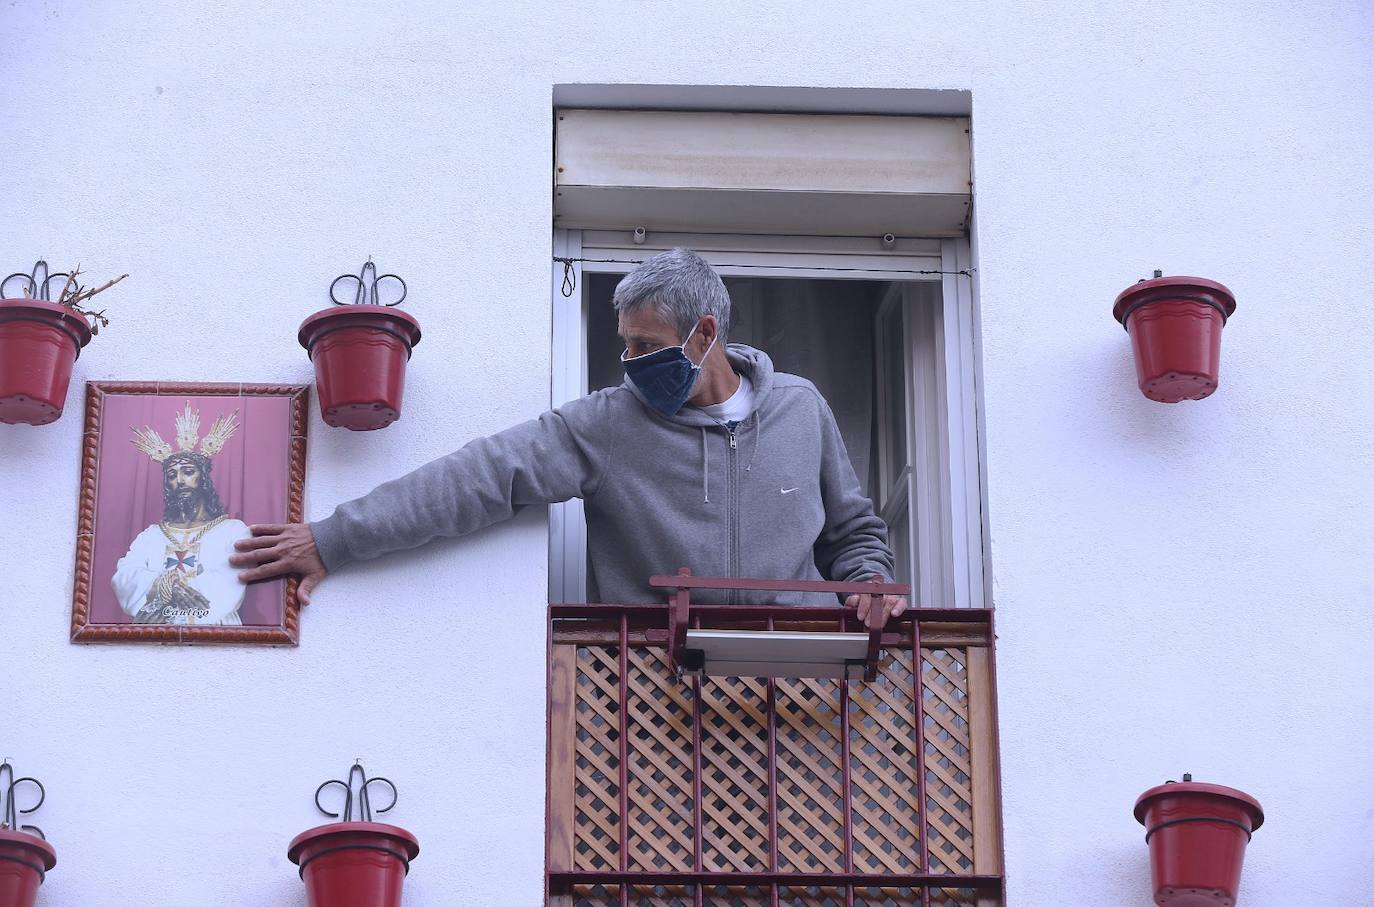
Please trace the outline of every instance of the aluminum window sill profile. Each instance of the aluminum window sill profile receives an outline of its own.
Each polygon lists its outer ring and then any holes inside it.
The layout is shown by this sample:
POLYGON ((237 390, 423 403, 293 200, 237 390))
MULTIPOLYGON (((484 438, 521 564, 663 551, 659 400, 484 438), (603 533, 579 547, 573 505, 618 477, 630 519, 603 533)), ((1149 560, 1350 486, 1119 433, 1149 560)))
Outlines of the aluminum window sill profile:
POLYGON ((799 678, 863 680, 869 637, 868 633, 689 629, 687 633, 684 662, 692 673, 721 677, 799 678))

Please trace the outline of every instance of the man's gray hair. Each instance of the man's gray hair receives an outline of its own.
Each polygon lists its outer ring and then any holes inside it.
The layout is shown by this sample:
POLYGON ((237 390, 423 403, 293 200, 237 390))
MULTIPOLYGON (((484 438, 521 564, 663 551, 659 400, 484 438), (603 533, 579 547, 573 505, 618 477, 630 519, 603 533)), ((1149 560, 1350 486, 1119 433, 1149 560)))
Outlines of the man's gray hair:
POLYGON ((659 253, 644 261, 622 279, 614 290, 613 303, 617 313, 630 313, 649 305, 678 330, 680 339, 685 339, 694 326, 707 314, 715 316, 722 345, 729 325, 731 309, 730 297, 720 277, 708 261, 689 249, 675 248, 659 253))

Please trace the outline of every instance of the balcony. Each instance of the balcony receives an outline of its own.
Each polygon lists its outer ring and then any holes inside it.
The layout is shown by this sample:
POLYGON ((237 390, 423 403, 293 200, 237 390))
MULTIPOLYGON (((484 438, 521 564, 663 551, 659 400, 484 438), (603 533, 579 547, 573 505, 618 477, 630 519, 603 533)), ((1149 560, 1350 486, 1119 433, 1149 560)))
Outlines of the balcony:
MULTIPOLYGON (((991 610, 911 608, 874 639, 880 651, 871 680, 682 676, 669 653, 675 604, 550 605, 547 902, 552 907, 775 907, 992 907, 1003 903, 992 614, 991 610)), ((691 607, 692 628, 808 631, 862 630, 852 611, 835 606, 691 607)))

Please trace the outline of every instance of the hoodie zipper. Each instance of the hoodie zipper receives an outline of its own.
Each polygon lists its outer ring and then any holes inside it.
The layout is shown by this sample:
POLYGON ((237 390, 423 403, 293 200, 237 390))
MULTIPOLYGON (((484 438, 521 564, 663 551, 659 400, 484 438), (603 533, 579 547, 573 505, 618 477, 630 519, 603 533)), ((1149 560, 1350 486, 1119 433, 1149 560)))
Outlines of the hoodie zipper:
MULTIPOLYGON (((727 427, 729 444, 727 493, 727 518, 729 525, 728 561, 729 577, 739 577, 740 565, 739 540, 739 490, 736 435, 734 430, 727 427)), ((738 601, 738 590, 730 590, 729 594, 732 602, 738 601)))

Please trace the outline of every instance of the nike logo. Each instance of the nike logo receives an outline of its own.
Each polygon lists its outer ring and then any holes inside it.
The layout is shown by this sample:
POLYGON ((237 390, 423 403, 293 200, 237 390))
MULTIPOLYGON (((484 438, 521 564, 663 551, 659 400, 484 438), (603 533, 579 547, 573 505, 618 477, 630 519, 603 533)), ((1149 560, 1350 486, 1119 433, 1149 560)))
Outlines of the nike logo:
POLYGON ((797 491, 799 487, 795 487, 791 488, 781 488, 781 494, 785 495, 797 491))

